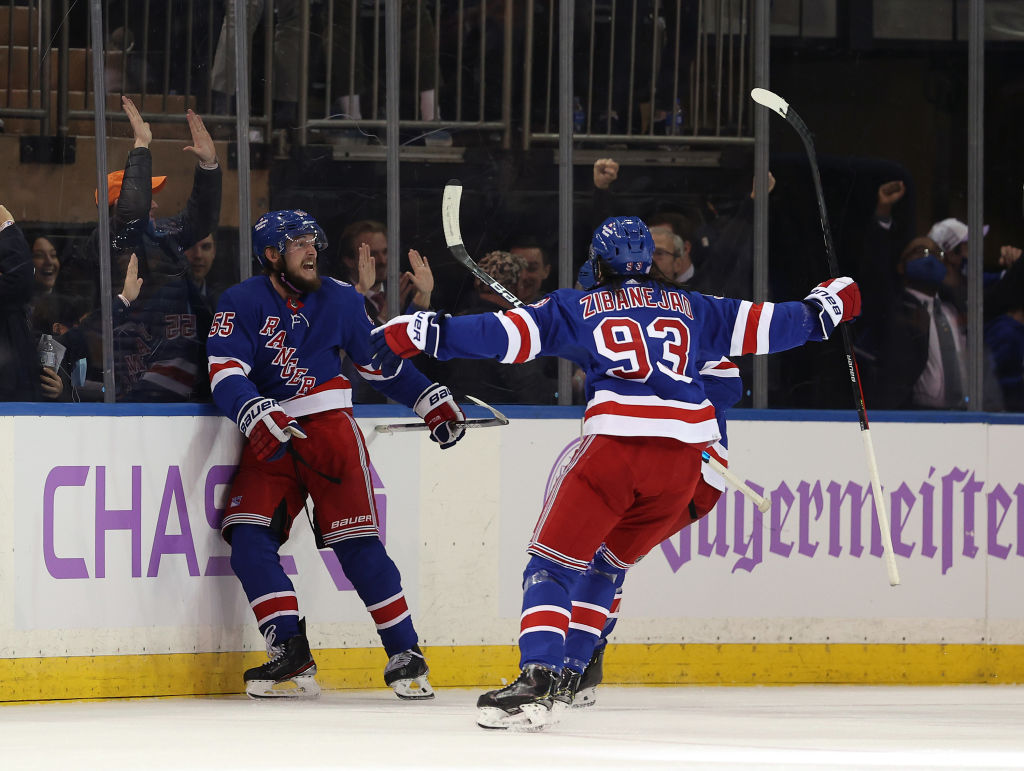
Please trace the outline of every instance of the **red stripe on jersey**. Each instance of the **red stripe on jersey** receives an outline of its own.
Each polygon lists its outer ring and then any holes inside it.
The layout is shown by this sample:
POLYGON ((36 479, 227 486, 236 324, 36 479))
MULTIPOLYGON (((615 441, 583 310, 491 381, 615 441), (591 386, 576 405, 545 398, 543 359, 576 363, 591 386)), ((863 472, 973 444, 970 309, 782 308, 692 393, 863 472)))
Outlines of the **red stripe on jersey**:
POLYGON ((747 354, 756 353, 757 349, 757 336, 758 328, 763 307, 763 303, 756 303, 751 306, 747 316, 742 349, 742 354, 747 354))
POLYGON ((370 611, 372 617, 376 625, 383 625, 408 612, 408 607, 404 595, 401 595, 387 605, 370 611))
POLYGON ((258 624, 263 622, 263 620, 277 613, 289 611, 294 611, 297 615, 298 611, 297 595, 293 594, 276 597, 272 597, 257 603, 253 607, 253 611, 256 617, 258 624))
POLYGON ((220 372, 226 369, 233 368, 237 369, 240 373, 244 374, 244 371, 240 363, 236 361, 230 361, 222 363, 210 365, 209 375, 211 380, 220 372))
POLYGON ((520 335, 520 349, 512 363, 523 363, 528 360, 531 350, 531 341, 530 332, 526 322, 515 312, 510 314, 506 314, 506 318, 510 319, 516 327, 520 335))
POLYGON ((621 596, 616 596, 611 605, 609 615, 614 615, 618 613, 621 602, 621 596))
POLYGON ((666 406, 631 405, 612 402, 602 402, 587 409, 585 413, 585 419, 589 419, 598 415, 605 414, 637 418, 678 420, 687 423, 699 423, 715 418, 714 407, 710 405, 696 410, 689 410, 666 406))
POLYGON ((571 622, 599 630, 603 630, 607 617, 607 613, 601 610, 580 606, 574 604, 573 606, 571 622))
POLYGON ((563 613, 555 611, 542 609, 527 611, 521 620, 521 634, 527 632, 536 627, 551 627, 560 629, 564 632, 568 631, 569 623, 570 619, 563 613))
POLYGON ((345 377, 341 375, 337 375, 329 380, 315 387, 302 396, 307 396, 331 390, 351 390, 352 387, 350 381, 345 377))
POLYGON ((712 372, 735 370, 738 370, 738 365, 726 360, 727 361, 722 361, 716 364, 707 371, 712 372))

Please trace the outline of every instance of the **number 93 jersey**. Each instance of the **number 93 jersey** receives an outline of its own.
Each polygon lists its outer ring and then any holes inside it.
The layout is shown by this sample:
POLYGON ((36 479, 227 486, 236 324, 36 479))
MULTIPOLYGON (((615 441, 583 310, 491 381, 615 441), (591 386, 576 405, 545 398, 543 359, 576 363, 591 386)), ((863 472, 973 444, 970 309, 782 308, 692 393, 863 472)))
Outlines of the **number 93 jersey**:
POLYGON ((701 445, 721 438, 713 405, 707 397, 700 373, 701 365, 728 356, 769 353, 799 346, 811 337, 814 317, 804 302, 760 303, 707 296, 647 280, 630 280, 615 288, 598 287, 588 291, 565 289, 555 291, 534 304, 505 312, 446 318, 442 324, 437 358, 494 358, 504 363, 522 363, 539 356, 558 356, 577 363, 586 373, 586 405, 583 433, 623 436, 663 436, 701 445))

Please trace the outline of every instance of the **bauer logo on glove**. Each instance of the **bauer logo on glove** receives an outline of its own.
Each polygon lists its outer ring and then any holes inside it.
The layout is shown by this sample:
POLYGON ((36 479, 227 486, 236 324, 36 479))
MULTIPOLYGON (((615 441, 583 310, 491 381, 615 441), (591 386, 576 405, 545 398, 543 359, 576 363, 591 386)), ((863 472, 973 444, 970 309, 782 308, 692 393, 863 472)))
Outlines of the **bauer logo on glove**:
POLYGON ((817 313, 821 337, 810 338, 824 340, 829 338, 837 325, 855 318, 860 315, 861 299, 859 288, 852 278, 840 277, 823 282, 813 289, 804 299, 817 313))

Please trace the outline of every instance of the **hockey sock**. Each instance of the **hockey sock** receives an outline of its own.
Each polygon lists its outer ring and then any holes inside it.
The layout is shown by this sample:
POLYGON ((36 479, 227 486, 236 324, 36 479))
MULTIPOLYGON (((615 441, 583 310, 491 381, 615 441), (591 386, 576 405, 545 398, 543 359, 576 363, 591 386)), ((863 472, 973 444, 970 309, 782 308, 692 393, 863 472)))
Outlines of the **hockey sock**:
POLYGON ((294 587, 281 565, 278 553, 281 543, 277 535, 268 527, 249 524, 237 524, 231 527, 231 566, 242 585, 268 649, 298 634, 299 609, 294 587))
POLYGON ((571 614, 570 590, 579 575, 576 571, 546 558, 534 555, 529 561, 524 573, 521 629, 519 637, 520 667, 528 663, 540 663, 556 671, 561 670, 565 654, 564 647, 571 614))
POLYGON ((626 572, 607 561, 599 551, 585 573, 578 578, 571 591, 572 614, 565 645, 565 665, 581 673, 586 667, 597 645, 606 643, 606 636, 616 624, 611 612, 616 597, 621 591, 626 572))
POLYGON ((343 540, 331 545, 338 558, 345 573, 372 617, 386 653, 390 656, 409 649, 416 645, 418 640, 401 584, 401 577, 397 568, 388 555, 382 542, 377 537, 363 537, 343 540))

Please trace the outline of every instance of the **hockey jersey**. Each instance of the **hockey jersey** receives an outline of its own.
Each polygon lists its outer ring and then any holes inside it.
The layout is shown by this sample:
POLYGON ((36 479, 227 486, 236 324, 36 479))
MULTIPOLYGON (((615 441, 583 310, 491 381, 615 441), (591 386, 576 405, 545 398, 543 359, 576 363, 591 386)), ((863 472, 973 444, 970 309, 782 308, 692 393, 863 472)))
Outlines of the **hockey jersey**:
MULTIPOLYGON (((729 467, 726 416, 727 411, 739 401, 742 396, 742 382, 738 366, 724 358, 711 362, 705 362, 700 371, 706 395, 715 409, 716 421, 721 438, 704 449, 724 466, 729 467)), ((725 479, 708 464, 704 463, 701 468, 702 476, 707 483, 719 490, 724 491, 726 487, 725 479)))
POLYGON ((261 274, 226 290, 220 298, 207 341, 209 375, 213 399, 223 413, 234 420, 247 401, 260 396, 276 399, 291 417, 299 417, 338 408, 352 408, 351 383, 340 371, 342 351, 352 359, 359 374, 392 399, 411 407, 431 382, 411 364, 403 361, 395 370, 385 372, 370 365, 369 334, 374 325, 366 314, 363 297, 352 285, 326 277, 318 291, 306 293, 298 300, 283 300, 267 276, 261 274))
POLYGON ((583 433, 628 436, 665 436, 689 443, 710 444, 721 438, 714 409, 699 375, 699 367, 727 356, 782 351, 822 337, 816 315, 805 302, 760 303, 708 296, 667 287, 651 280, 629 280, 617 288, 600 287, 587 291, 560 289, 529 306, 498 313, 446 318, 441 323, 436 358, 495 358, 505 363, 526 362, 539 355, 558 356, 577 363, 586 373, 586 405, 583 433))

